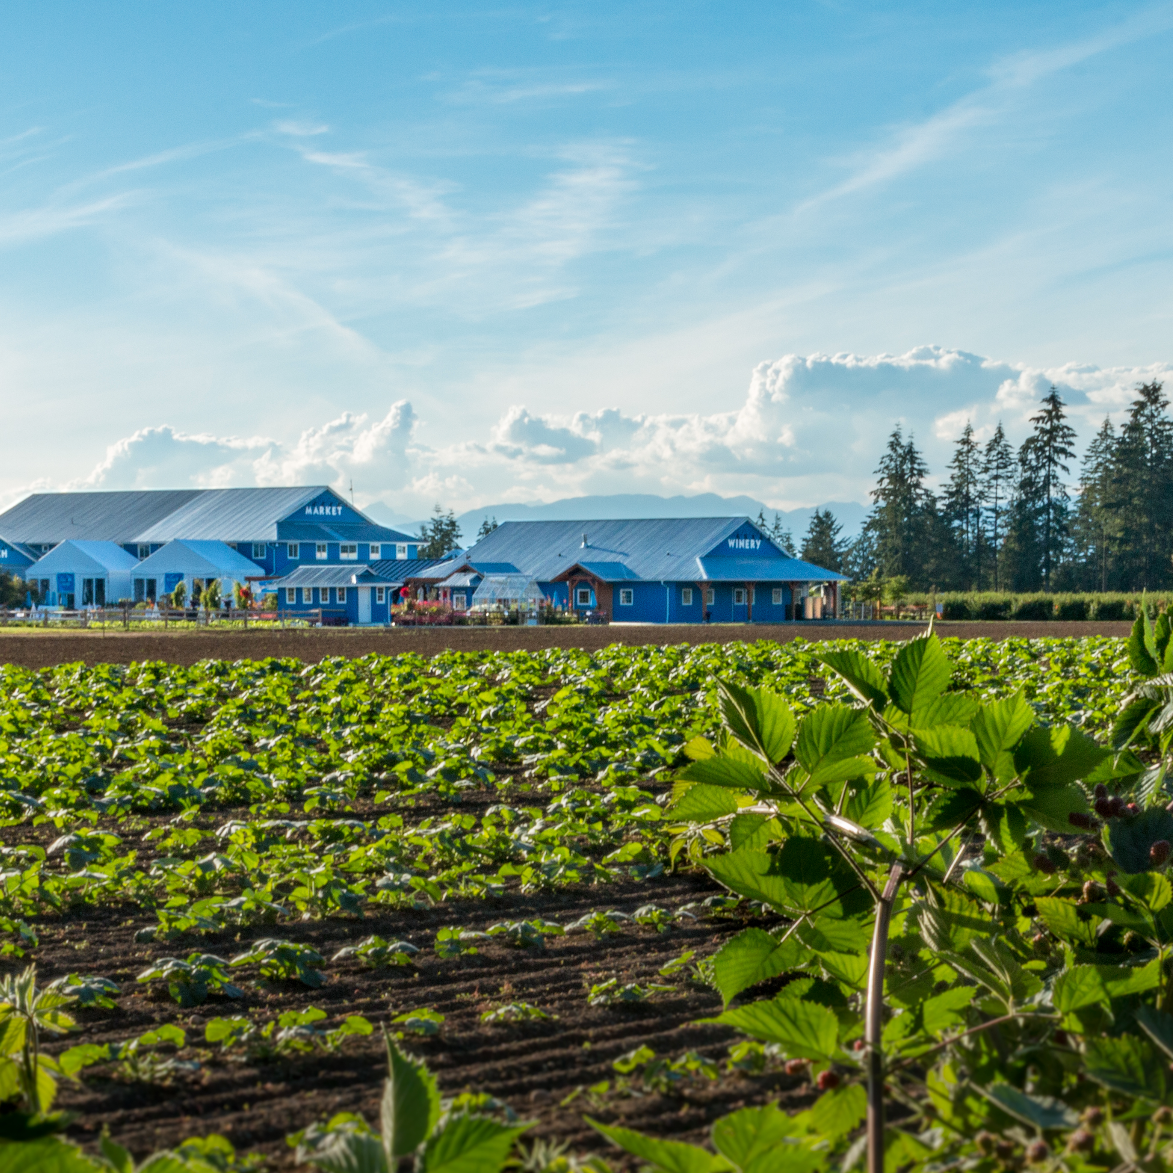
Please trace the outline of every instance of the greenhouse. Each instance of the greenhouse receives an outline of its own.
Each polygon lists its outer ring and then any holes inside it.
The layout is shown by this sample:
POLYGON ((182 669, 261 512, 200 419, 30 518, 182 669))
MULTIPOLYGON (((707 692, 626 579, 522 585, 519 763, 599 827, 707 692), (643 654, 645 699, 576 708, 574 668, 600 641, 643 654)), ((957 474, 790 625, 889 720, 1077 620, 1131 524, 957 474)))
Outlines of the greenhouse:
POLYGON ((496 610, 509 611, 537 611, 545 604, 545 598, 539 585, 535 580, 524 574, 497 574, 486 576, 473 592, 470 609, 474 611, 496 610))

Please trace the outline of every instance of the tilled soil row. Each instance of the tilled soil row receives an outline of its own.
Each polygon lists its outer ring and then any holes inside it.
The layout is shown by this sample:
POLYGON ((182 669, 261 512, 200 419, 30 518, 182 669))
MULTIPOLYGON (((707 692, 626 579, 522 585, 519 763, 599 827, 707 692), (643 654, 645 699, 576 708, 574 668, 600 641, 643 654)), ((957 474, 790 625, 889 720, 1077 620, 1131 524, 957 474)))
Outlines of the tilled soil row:
MULTIPOLYGON (((613 644, 655 645, 834 639, 906 640, 926 629, 924 624, 905 622, 854 624, 842 621, 800 622, 770 625, 660 625, 419 628, 158 632, 58 632, 29 629, 0 629, 0 662, 38 669, 64 663, 127 663, 151 660, 187 665, 209 658, 232 660, 245 658, 294 657, 312 663, 332 655, 354 658, 375 652, 386 654, 409 652, 430 656, 447 651, 533 651, 554 647, 597 650, 613 644)), ((1128 635, 1132 626, 1126 622, 938 622, 937 629, 942 636, 991 639, 1128 635)))
POLYGON ((361 920, 297 921, 163 943, 135 943, 133 934, 155 917, 104 909, 42 925, 36 958, 42 982, 75 971, 111 978, 124 988, 116 1011, 79 1010, 80 1030, 51 1047, 128 1039, 168 1021, 187 1030, 189 1045, 182 1057, 200 1060, 199 1072, 179 1074, 168 1085, 128 1083, 106 1067, 89 1068, 81 1085, 64 1084, 57 1104, 79 1114, 69 1133, 86 1145, 104 1129, 139 1156, 191 1136, 219 1132, 238 1147, 263 1153, 276 1168, 293 1166, 286 1135, 340 1111, 360 1112, 375 1123, 386 1065, 378 1026, 407 1011, 431 1008, 446 1016, 439 1036, 406 1039, 403 1046, 428 1060, 444 1095, 488 1091, 533 1125, 528 1137, 562 1140, 578 1151, 615 1151, 583 1121, 583 1114, 693 1141, 703 1140, 713 1119, 744 1104, 808 1098, 803 1082, 778 1073, 754 1078, 724 1070, 732 1031, 696 1021, 721 1011, 717 993, 691 976, 660 977, 658 970, 687 949, 704 958, 747 922, 733 917, 680 918, 666 933, 624 921, 622 933, 597 939, 589 934, 547 937, 545 950, 517 949, 478 939, 477 953, 444 960, 431 948, 438 928, 453 925, 482 931, 497 921, 542 918, 564 924, 600 907, 630 913, 647 902, 672 910, 716 892, 704 875, 684 874, 603 886, 579 885, 539 894, 513 893, 483 901, 456 901, 426 908, 373 909, 361 920), (246 996, 238 1002, 216 997, 194 1010, 182 1011, 158 988, 137 985, 135 976, 157 958, 204 951, 229 958, 266 935, 313 945, 326 959, 327 984, 317 991, 293 982, 262 990, 250 969, 235 970, 246 996), (376 1035, 346 1039, 339 1052, 298 1055, 263 1064, 235 1062, 204 1042, 204 1027, 211 1018, 246 1013, 260 1021, 311 1005, 327 1012, 326 1027, 359 1013, 376 1025, 376 1035), (672 1094, 580 1094, 563 1106, 574 1090, 616 1078, 612 1061, 642 1044, 669 1058, 693 1049, 722 1064, 718 1081, 694 1080, 672 1094), (414 965, 376 970, 329 960, 337 950, 374 933, 420 946, 414 965), (672 984, 675 991, 641 1003, 592 1008, 586 1000, 590 985, 614 978, 627 982, 672 984), (548 1020, 486 1025, 482 1012, 512 1000, 533 1003, 552 1017, 548 1020))

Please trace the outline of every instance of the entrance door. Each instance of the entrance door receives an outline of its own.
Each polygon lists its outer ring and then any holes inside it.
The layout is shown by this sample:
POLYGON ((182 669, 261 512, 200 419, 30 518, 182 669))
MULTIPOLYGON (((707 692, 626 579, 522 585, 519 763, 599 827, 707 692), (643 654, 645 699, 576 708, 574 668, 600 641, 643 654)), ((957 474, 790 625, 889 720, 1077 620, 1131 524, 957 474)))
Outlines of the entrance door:
POLYGON ((371 587, 358 587, 358 624, 369 624, 371 621, 371 587))

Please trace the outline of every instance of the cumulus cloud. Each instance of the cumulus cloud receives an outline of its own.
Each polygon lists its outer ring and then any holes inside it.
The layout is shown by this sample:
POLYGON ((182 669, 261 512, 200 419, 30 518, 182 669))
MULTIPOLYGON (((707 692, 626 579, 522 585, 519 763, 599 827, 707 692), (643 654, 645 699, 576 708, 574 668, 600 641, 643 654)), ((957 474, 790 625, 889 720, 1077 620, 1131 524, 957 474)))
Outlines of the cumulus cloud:
MULTIPOLYGON (((416 413, 408 400, 395 401, 381 419, 346 411, 292 440, 187 435, 165 425, 143 429, 112 446, 90 475, 74 487, 105 488, 242 485, 327 484, 346 490, 353 479, 360 501, 380 501, 401 516, 424 516, 437 500, 460 510, 506 500, 533 502, 578 494, 627 492, 752 494, 781 508, 831 499, 864 501, 888 433, 897 424, 914 433, 933 471, 943 471, 953 442, 968 421, 982 439, 1001 421, 1012 440, 1019 441, 1029 432, 1029 418, 1052 382, 1059 387, 1084 442, 1107 413, 1120 420, 1140 381, 1173 381, 1173 365, 1102 369, 1078 363, 1039 369, 930 345, 899 355, 788 355, 754 368, 744 400, 724 412, 630 414, 615 406, 563 415, 520 404, 509 407, 484 437, 466 437, 433 447, 421 441, 416 413)), ((432 419, 428 434, 439 435, 459 421, 432 419)))

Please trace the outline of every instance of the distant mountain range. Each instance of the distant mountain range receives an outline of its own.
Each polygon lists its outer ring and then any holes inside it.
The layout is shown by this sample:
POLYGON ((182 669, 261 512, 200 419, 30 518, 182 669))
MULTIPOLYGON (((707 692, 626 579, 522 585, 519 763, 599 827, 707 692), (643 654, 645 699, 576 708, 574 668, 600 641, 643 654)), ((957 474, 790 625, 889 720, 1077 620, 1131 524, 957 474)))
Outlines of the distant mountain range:
MULTIPOLYGON (((495 518, 497 522, 531 520, 573 520, 745 516, 756 518, 761 511, 772 525, 776 513, 799 545, 816 508, 830 510, 842 526, 842 537, 854 538, 860 531, 868 509, 858 502, 835 502, 789 510, 775 510, 748 496, 723 497, 712 492, 693 496, 664 497, 650 494, 595 495, 567 498, 547 504, 502 503, 468 511, 458 517, 464 544, 471 546, 485 518, 495 518)), ((380 523, 413 533, 418 532, 421 520, 411 520, 380 502, 364 509, 366 513, 380 523)))

